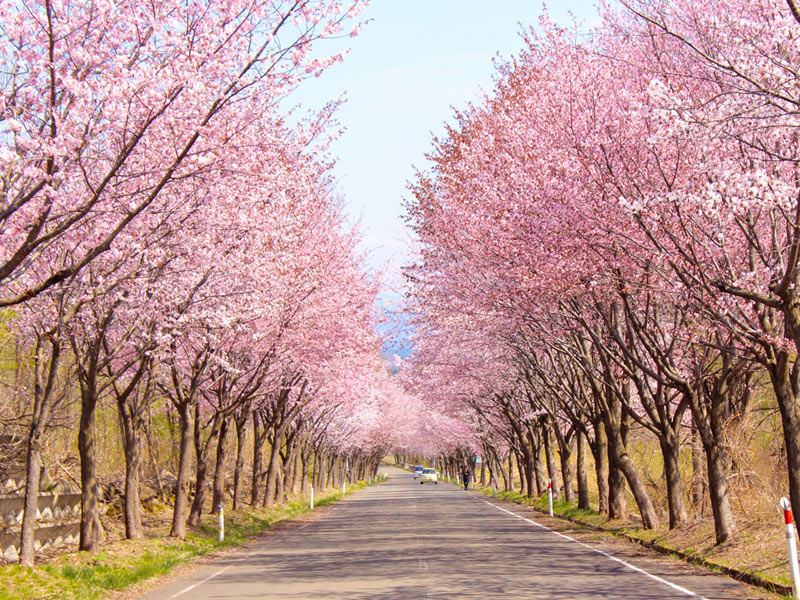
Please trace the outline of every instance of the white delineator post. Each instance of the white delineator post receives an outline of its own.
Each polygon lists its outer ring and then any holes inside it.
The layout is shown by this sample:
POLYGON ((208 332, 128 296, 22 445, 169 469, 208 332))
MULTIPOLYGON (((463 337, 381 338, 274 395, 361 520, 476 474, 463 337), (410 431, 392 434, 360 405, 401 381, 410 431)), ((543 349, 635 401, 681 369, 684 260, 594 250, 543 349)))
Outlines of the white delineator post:
POLYGON ((496 482, 493 477, 492 481, 493 489, 493 495, 496 499, 497 495, 497 486, 496 482))
POLYGON ((345 493, 345 489, 346 483, 344 479, 342 482, 342 495, 346 494, 345 493))
POLYGON ((310 510, 313 510, 314 508, 314 490, 313 485, 310 489, 310 510))
POLYGON ((793 598, 796 600, 800 599, 800 568, 798 565, 798 558, 795 529, 793 523, 793 517, 790 502, 785 496, 779 501, 784 512, 784 518, 789 559, 789 563, 792 581, 793 598))
POLYGON ((218 517, 218 540, 221 544, 224 540, 224 511, 222 505, 220 507, 218 517))
POLYGON ((552 481, 548 479, 548 500, 549 514, 552 518, 553 514, 553 502, 552 481))

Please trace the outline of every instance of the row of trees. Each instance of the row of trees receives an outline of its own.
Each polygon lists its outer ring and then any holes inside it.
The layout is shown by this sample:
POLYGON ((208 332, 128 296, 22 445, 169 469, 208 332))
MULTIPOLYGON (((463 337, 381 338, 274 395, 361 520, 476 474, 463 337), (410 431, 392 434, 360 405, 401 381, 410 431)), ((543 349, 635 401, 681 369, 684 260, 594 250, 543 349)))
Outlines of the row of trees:
POLYGON ((322 58, 311 47, 322 38, 356 32, 363 2, 243 0, 128 2, 36 0, 9 4, 2 9, 0 120, 0 300, 8 329, 22 350, 17 359, 32 367, 31 385, 14 391, 25 402, 26 490, 20 561, 28 566, 34 561, 33 536, 42 459, 55 412, 66 397, 64 381, 78 381, 80 402, 78 433, 81 493, 80 549, 94 551, 100 538, 97 469, 98 406, 108 402, 118 410, 125 461, 125 527, 129 539, 143 536, 138 492, 143 430, 152 405, 166 403, 179 424, 179 455, 171 535, 181 538, 202 513, 207 480, 213 478, 214 510, 222 503, 226 487, 226 438, 236 433, 233 506, 242 504, 244 448, 248 427, 254 442, 250 502, 270 504, 283 498, 283 486, 304 487, 310 473, 322 484, 346 456, 363 474, 374 470, 389 438, 382 432, 387 380, 372 317, 377 284, 356 249, 359 236, 344 223, 340 204, 333 196, 327 151, 334 105, 307 117, 285 112, 292 92, 303 80, 341 59, 341 54, 322 58))
POLYGON ((420 239, 420 258, 408 272, 421 333, 413 366, 415 384, 438 410, 471 425, 473 444, 502 469, 501 457, 515 453, 527 493, 543 491, 542 450, 550 478, 569 501, 575 495, 570 456, 576 452, 578 504, 588 508, 586 445, 595 460, 600 510, 615 518, 626 516, 625 487, 632 492, 645 527, 655 527, 661 518, 630 454, 629 433, 634 427, 646 429, 657 439, 662 456, 670 528, 687 523, 686 493, 679 466, 679 454, 689 440, 696 470, 705 469, 718 543, 729 540, 736 528, 728 491, 729 462, 724 435, 759 395, 774 398, 781 415, 786 478, 793 509, 800 512, 800 310, 800 195, 797 149, 800 13, 793 0, 706 2, 633 0, 603 12, 603 25, 589 35, 557 28, 544 18, 539 33, 528 31, 524 52, 499 68, 494 93, 460 113, 443 138, 436 140, 431 170, 418 176, 409 205, 410 223, 420 239))

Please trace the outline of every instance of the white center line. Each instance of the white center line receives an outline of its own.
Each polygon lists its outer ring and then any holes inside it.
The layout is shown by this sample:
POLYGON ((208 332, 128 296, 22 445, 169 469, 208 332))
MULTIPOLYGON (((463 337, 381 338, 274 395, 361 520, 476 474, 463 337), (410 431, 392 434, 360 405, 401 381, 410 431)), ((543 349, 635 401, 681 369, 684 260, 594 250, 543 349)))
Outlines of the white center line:
POLYGON ((231 567, 227 566, 210 575, 204 579, 191 585, 176 593, 169 597, 170 599, 179 597, 180 596, 209 581, 215 577, 219 575, 231 567))
POLYGON ((646 571, 629 563, 591 546, 561 533, 553 530, 539 523, 524 517, 484 500, 486 504, 535 526, 541 528, 567 540, 571 541, 621 564, 630 569, 646 576, 688 596, 702 600, 708 600, 702 596, 687 589, 646 571))

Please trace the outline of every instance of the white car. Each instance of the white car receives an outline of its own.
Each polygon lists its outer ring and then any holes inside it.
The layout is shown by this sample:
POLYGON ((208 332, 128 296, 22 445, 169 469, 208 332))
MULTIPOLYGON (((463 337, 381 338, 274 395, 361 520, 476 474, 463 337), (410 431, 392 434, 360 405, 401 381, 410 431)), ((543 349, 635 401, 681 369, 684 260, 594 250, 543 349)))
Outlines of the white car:
POLYGON ((416 479, 421 476, 425 468, 423 466, 419 465, 414 467, 413 473, 414 475, 414 479, 416 479))
POLYGON ((420 484, 424 484, 426 481, 434 483, 438 485, 438 477, 435 469, 431 468, 425 468, 422 472, 421 477, 420 484))

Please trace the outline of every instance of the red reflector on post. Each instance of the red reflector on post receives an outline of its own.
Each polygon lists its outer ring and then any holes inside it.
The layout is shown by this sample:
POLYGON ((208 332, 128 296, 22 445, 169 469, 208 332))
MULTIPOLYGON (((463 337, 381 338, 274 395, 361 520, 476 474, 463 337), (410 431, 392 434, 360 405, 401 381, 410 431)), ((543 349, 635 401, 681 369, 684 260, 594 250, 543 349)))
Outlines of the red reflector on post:
POLYGON ((793 517, 792 513, 791 506, 787 498, 782 498, 780 502, 784 512, 784 516, 785 524, 789 525, 793 523, 793 517))

